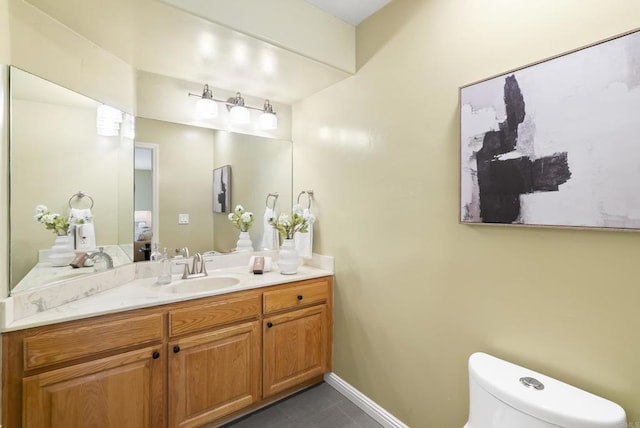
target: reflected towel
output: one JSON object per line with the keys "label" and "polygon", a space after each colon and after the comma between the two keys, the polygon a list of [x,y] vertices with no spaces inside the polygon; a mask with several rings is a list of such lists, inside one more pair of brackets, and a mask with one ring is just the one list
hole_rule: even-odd
{"label": "reflected towel", "polygon": [[303,209],[303,216],[308,219],[308,231],[305,233],[296,232],[294,238],[295,246],[298,252],[299,256],[306,259],[312,259],[313,235],[313,222],[315,221],[315,217],[313,216],[308,208]]}
{"label": "reflected towel", "polygon": [[264,223],[262,243],[261,248],[264,250],[270,250],[277,249],[279,245],[279,238],[277,229],[276,229],[268,223],[270,219],[276,219],[276,213],[274,209],[267,207],[264,214]]}
{"label": "reflected towel", "polygon": [[69,215],[69,225],[76,225],[80,223],[93,223],[93,216],[90,208],[83,209],[75,208],[71,208]]}

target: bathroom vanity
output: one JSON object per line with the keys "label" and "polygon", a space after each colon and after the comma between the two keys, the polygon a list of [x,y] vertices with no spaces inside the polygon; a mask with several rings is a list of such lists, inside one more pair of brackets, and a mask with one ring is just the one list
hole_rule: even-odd
{"label": "bathroom vanity", "polygon": [[[70,427],[93,426],[128,427],[195,427],[214,422],[224,422],[322,380],[322,375],[331,370],[333,279],[331,271],[303,265],[298,275],[288,276],[273,272],[255,276],[239,269],[221,270],[212,274],[213,284],[223,284],[216,289],[209,289],[189,280],[176,281],[171,287],[159,288],[153,278],[142,278],[69,304],[33,315],[5,328],[2,345],[3,368],[2,425],[9,427]],[[238,278],[228,286],[220,278]],[[101,308],[98,312],[91,313],[90,307]]]}

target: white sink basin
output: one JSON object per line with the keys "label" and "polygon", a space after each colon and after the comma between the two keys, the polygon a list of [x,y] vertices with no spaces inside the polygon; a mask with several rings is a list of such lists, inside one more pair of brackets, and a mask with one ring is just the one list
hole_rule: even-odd
{"label": "white sink basin", "polygon": [[214,276],[210,276],[181,280],[167,287],[171,292],[178,293],[195,293],[212,291],[231,287],[240,283],[240,279],[234,276],[228,275],[216,275]]}

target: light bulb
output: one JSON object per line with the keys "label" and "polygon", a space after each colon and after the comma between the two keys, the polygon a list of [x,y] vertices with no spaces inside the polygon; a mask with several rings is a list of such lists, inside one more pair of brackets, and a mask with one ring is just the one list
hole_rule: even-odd
{"label": "light bulb", "polygon": [[265,130],[273,130],[277,129],[278,125],[277,116],[273,113],[265,112],[260,115],[259,119],[260,127]]}
{"label": "light bulb", "polygon": [[229,116],[229,120],[233,123],[238,124],[245,124],[249,123],[250,119],[250,115],[249,110],[245,107],[240,105],[236,105],[231,108]]}
{"label": "light bulb", "polygon": [[202,98],[197,101],[196,105],[196,109],[199,115],[204,118],[214,118],[218,116],[218,107],[216,103],[213,99],[207,98]]}

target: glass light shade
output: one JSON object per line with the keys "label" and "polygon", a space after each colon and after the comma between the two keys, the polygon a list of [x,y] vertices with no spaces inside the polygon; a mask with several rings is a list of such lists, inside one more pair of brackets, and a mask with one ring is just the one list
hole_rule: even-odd
{"label": "glass light shade", "polygon": [[96,122],[97,130],[97,135],[110,137],[111,136],[118,136],[120,131],[120,125],[122,121],[122,112],[112,107],[105,105],[100,105],[97,109],[97,116]]}
{"label": "glass light shade", "polygon": [[215,101],[211,99],[207,98],[202,98],[197,101],[196,106],[197,111],[200,116],[204,118],[214,118],[218,116],[218,107]]}
{"label": "glass light shade", "polygon": [[243,106],[237,105],[232,107],[229,114],[229,120],[234,123],[239,124],[246,124],[250,122],[250,114],[248,109]]}
{"label": "glass light shade", "polygon": [[278,125],[277,116],[273,113],[265,112],[260,115],[259,119],[260,127],[265,130],[272,130],[277,129]]}

